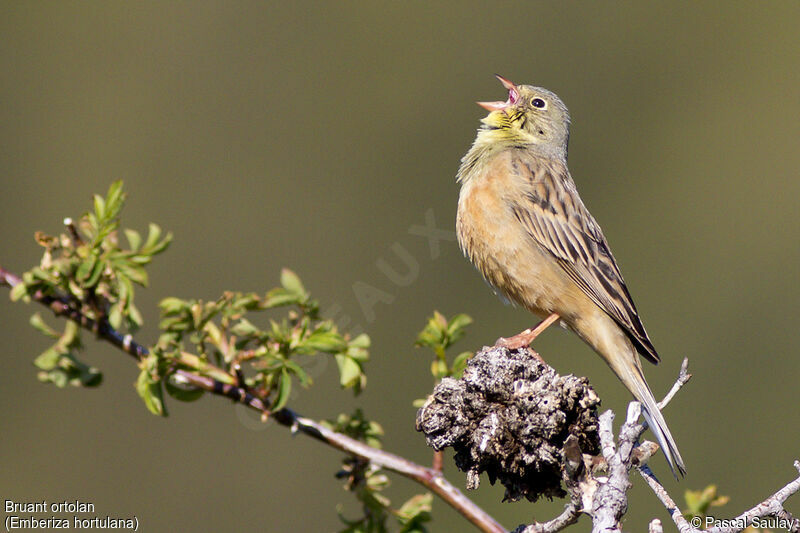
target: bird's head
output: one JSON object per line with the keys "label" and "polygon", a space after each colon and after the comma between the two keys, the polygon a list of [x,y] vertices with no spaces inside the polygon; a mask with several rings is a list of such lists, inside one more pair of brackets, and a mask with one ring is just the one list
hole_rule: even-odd
{"label": "bird's head", "polygon": [[570,120],[567,108],[557,95],[544,88],[527,85],[517,85],[498,75],[496,76],[508,91],[507,101],[477,102],[480,106],[491,112],[482,120],[483,125],[478,138],[485,142],[534,147],[566,157]]}

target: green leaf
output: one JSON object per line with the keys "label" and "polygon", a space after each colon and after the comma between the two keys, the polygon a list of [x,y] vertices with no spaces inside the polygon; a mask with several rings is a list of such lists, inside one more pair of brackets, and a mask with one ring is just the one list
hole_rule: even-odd
{"label": "green leaf", "polygon": [[78,324],[71,320],[67,320],[64,330],[60,337],[58,344],[66,349],[71,348],[78,348],[80,345],[80,328]]}
{"label": "green leaf", "polygon": [[350,346],[361,348],[365,349],[370,347],[371,343],[370,337],[366,334],[362,333],[350,341]]}
{"label": "green leaf", "polygon": [[186,317],[177,317],[173,316],[162,319],[159,323],[159,328],[165,331],[174,332],[186,331],[191,329],[189,322]]}
{"label": "green leaf", "polygon": [[401,530],[402,533],[420,533],[426,531],[422,524],[431,520],[432,501],[433,497],[431,493],[426,493],[413,496],[402,505],[395,513],[399,523],[404,526]]}
{"label": "green leaf", "polygon": [[136,385],[136,389],[149,411],[154,414],[160,416],[165,416],[165,412],[160,381],[154,381],[151,376],[150,371],[146,368],[140,372]]}
{"label": "green leaf", "polygon": [[280,375],[278,394],[273,404],[273,410],[276,411],[282,409],[286,404],[288,402],[291,390],[291,376],[286,368],[282,368]]}
{"label": "green leaf", "polygon": [[308,386],[312,381],[310,377],[307,373],[301,366],[290,360],[284,361],[284,366],[293,374],[297,377],[302,387]]}
{"label": "green leaf", "polygon": [[[98,386],[102,381],[102,375],[98,370],[79,361],[57,344],[39,356],[35,362],[38,367],[44,369],[36,376],[41,382],[51,382],[61,389],[67,385],[91,387]],[[57,353],[57,358],[53,355]]]}
{"label": "green leaf", "polygon": [[304,287],[299,277],[292,271],[284,267],[281,272],[280,278],[281,286],[289,292],[297,296],[301,299],[304,299],[307,295]]}
{"label": "green leaf", "polygon": [[211,321],[205,323],[202,329],[207,334],[210,341],[217,347],[221,347],[223,338],[222,332],[217,325],[213,322],[209,322]]}
{"label": "green leaf", "polygon": [[450,344],[454,343],[464,335],[466,326],[467,326],[473,322],[472,318],[465,314],[458,314],[451,319],[447,327],[447,332],[450,339]]}
{"label": "green leaf", "polygon": [[123,191],[123,184],[122,180],[117,180],[110,185],[106,198],[106,212],[105,214],[107,219],[112,219],[118,216],[124,203],[125,195]]}
{"label": "green leaf", "polygon": [[138,251],[142,242],[142,238],[140,234],[136,231],[132,229],[125,229],[124,233],[129,244],[131,251]]}
{"label": "green leaf", "polygon": [[268,292],[265,299],[264,306],[268,308],[278,307],[287,305],[296,304],[300,302],[298,295],[283,288],[275,288]]}
{"label": "green leaf", "polygon": [[419,334],[417,338],[416,344],[420,346],[425,346],[435,348],[442,345],[444,341],[446,328],[447,325],[446,320],[438,311],[434,311],[434,315],[429,320],[425,327]]}
{"label": "green leaf", "polygon": [[374,474],[367,477],[367,487],[371,490],[380,491],[385,489],[391,484],[387,475],[381,474]]}
{"label": "green leaf", "polygon": [[128,307],[128,312],[130,323],[131,330],[135,330],[139,328],[143,325],[143,319],[137,307],[131,303]]}
{"label": "green leaf", "polygon": [[143,266],[130,261],[126,259],[123,259],[114,265],[119,272],[132,281],[144,287],[146,287],[148,283],[148,278],[146,270]]}
{"label": "green leaf", "polygon": [[255,336],[259,334],[260,330],[251,322],[245,318],[241,318],[234,326],[231,331],[236,335],[241,337],[244,336]]}
{"label": "green leaf", "polygon": [[16,302],[22,299],[28,295],[27,291],[27,287],[25,283],[19,283],[13,287],[10,292],[10,298],[12,302]]}
{"label": "green leaf", "polygon": [[362,365],[369,360],[369,353],[368,348],[370,344],[370,339],[366,334],[362,334],[349,342],[345,353],[349,357],[353,359]]}
{"label": "green leaf", "polygon": [[70,354],[66,354],[62,358],[62,366],[67,367],[67,373],[70,385],[76,386],[93,387],[100,385],[102,381],[102,374],[95,368],[78,361],[75,357]]}
{"label": "green leaf", "polygon": [[79,379],[81,384],[86,387],[94,387],[99,386],[102,382],[102,374],[97,368],[91,367],[88,367],[81,369],[81,374]]}
{"label": "green leaf", "polygon": [[45,335],[52,338],[60,338],[60,333],[55,330],[45,323],[40,314],[37,312],[30,317],[29,322],[30,325]]}
{"label": "green leaf", "polygon": [[356,387],[360,380],[362,372],[360,367],[357,362],[343,354],[336,354],[335,357],[339,370],[340,376],[340,385],[345,388],[349,388]]}
{"label": "green leaf", "polygon": [[446,362],[442,360],[438,359],[434,359],[431,364],[431,370],[432,374],[436,380],[440,380],[448,375],[448,370]]}
{"label": "green leaf", "polygon": [[84,286],[89,287],[95,287],[99,282],[104,271],[106,267],[106,262],[103,260],[98,260],[94,262],[92,270],[88,278],[84,281]]}
{"label": "green leaf", "polygon": [[86,294],[82,287],[73,279],[68,279],[68,287],[70,294],[79,300],[83,300],[85,298]]}
{"label": "green leaf", "polygon": [[116,302],[110,309],[108,317],[109,324],[115,329],[117,330],[121,329],[122,325],[123,317],[123,313],[122,309],[123,303],[121,302]]}
{"label": "green leaf", "polygon": [[368,428],[365,434],[365,442],[372,447],[377,448],[382,448],[382,444],[381,440],[384,433],[382,426],[378,422],[372,421],[368,421]]}
{"label": "green leaf", "polygon": [[57,367],[63,352],[57,350],[56,346],[52,346],[44,351],[34,359],[34,365],[41,370],[51,370]]}
{"label": "green leaf", "polygon": [[90,277],[96,266],[98,262],[98,258],[95,253],[91,253],[85,260],[80,263],[76,272],[76,276],[78,280],[83,281]]}
{"label": "green leaf", "polygon": [[473,352],[465,351],[456,356],[453,362],[451,372],[451,376],[458,379],[462,376],[463,372],[466,367],[469,360],[473,355]]}
{"label": "green leaf", "polygon": [[99,195],[95,194],[93,197],[94,209],[95,215],[99,221],[105,219],[105,200]]}
{"label": "green leaf", "polygon": [[182,299],[174,297],[168,297],[163,299],[159,302],[159,306],[163,314],[170,314],[178,312],[183,310],[187,308],[190,304],[186,301]]}
{"label": "green leaf", "polygon": [[157,245],[161,236],[161,227],[154,223],[150,223],[148,227],[148,236],[144,248],[145,250],[149,250]]}
{"label": "green leaf", "polygon": [[148,235],[147,240],[142,250],[147,252],[148,255],[155,255],[164,251],[170,243],[172,239],[172,234],[169,233],[161,240],[162,229],[155,223],[150,223],[148,229]]}
{"label": "green leaf", "polygon": [[433,315],[428,321],[425,327],[419,334],[416,341],[417,346],[424,346],[432,348],[440,357],[444,357],[444,351],[464,335],[466,326],[470,324],[472,320],[468,315],[462,314],[455,315],[449,322],[439,311],[434,311]]}
{"label": "green leaf", "polygon": [[68,383],[68,377],[66,373],[61,369],[57,368],[50,371],[44,371],[39,373],[37,377],[40,381],[45,382],[52,382],[56,386],[60,388],[64,388]]}
{"label": "green leaf", "polygon": [[703,517],[707,516],[710,507],[715,507],[722,506],[728,503],[730,497],[724,496],[719,496],[717,492],[717,486],[712,484],[707,486],[701,491],[686,490],[684,496],[687,505],[687,509],[683,513],[687,519],[694,517]]}
{"label": "green leaf", "polygon": [[330,353],[335,353],[344,351],[347,347],[347,344],[344,339],[340,334],[330,331],[316,331],[303,341],[304,345],[318,351]]}
{"label": "green leaf", "polygon": [[382,448],[381,439],[384,433],[383,429],[380,424],[374,421],[370,421],[365,418],[362,410],[358,407],[351,416],[343,413],[338,415],[335,421],[325,421],[324,424],[331,429],[338,432],[365,443],[374,448]]}

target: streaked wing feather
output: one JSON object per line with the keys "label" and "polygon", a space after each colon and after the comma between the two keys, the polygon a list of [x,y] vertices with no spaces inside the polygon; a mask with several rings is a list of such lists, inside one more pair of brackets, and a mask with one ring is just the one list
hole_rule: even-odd
{"label": "streaked wing feather", "polygon": [[647,335],[623,278],[600,227],[583,204],[565,165],[559,162],[549,161],[543,164],[533,159],[531,155],[520,150],[514,169],[530,186],[528,193],[515,200],[514,210],[517,217],[525,226],[531,237],[542,247],[554,256],[559,264],[570,277],[587,295],[625,330],[641,354],[653,363],[658,363],[660,359]]}

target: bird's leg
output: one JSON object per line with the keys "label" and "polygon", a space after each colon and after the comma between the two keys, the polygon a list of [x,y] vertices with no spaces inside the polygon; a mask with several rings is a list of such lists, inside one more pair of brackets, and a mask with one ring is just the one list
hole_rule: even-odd
{"label": "bird's leg", "polygon": [[552,313],[532,329],[527,329],[517,335],[507,338],[500,337],[494,345],[504,347],[510,350],[515,350],[524,347],[528,347],[536,337],[544,331],[548,327],[560,318],[558,314]]}

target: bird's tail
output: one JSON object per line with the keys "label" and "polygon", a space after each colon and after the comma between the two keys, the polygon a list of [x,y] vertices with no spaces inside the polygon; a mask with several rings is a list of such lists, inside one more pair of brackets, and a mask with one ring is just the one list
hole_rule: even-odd
{"label": "bird's tail", "polygon": [[673,475],[677,477],[677,472],[684,476],[686,472],[683,460],[666,422],[646,381],[638,361],[638,356],[634,351],[633,355],[635,364],[611,365],[614,371],[637,400],[642,404],[644,417],[656,437],[659,444],[665,455]]}

